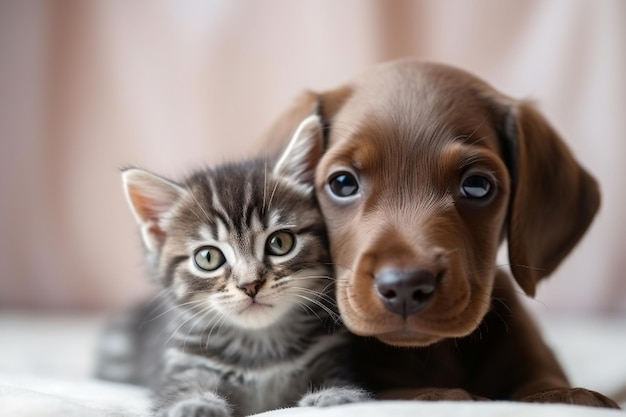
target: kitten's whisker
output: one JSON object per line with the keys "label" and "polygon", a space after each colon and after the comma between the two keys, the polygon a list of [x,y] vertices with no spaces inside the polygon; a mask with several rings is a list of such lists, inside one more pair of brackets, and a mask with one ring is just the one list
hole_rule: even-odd
{"label": "kitten's whisker", "polygon": [[178,310],[176,315],[172,318],[168,318],[167,325],[163,326],[163,327],[158,334],[159,338],[163,335],[163,333],[170,330],[178,320],[178,319],[183,316],[188,312],[184,309],[179,309],[181,310]]}
{"label": "kitten's whisker", "polygon": [[328,298],[332,299],[331,294],[332,293],[326,290],[334,288],[334,282],[330,282],[325,285],[321,290],[319,290],[312,288],[295,285],[293,285],[293,284],[289,286],[291,288],[302,289],[319,296]]}
{"label": "kitten's whisker", "polygon": [[291,300],[298,305],[302,307],[306,310],[307,310],[317,317],[321,322],[323,320],[315,310],[305,303],[301,301],[295,299]]}
{"label": "kitten's whisker", "polygon": [[[200,334],[200,340],[204,340],[206,331],[212,331],[213,327],[222,319],[222,313],[215,309],[210,310],[214,314],[209,321],[205,323],[202,330]],[[204,349],[207,349],[209,345],[209,335],[207,335],[206,340],[204,344]]]}
{"label": "kitten's whisker", "polygon": [[290,294],[292,295],[301,298],[311,303],[316,305],[326,312],[336,323],[339,321],[339,315],[326,306],[322,303],[317,300],[311,298],[301,294],[295,293]]}
{"label": "kitten's whisker", "polygon": [[138,327],[140,331],[145,324],[155,319],[151,318],[151,316],[168,303],[167,293],[171,290],[169,287],[160,290],[152,299],[145,303],[146,306],[149,306],[158,300],[155,305],[151,308],[149,312],[144,315],[141,322]]}
{"label": "kitten's whisker", "polygon": [[[328,283],[320,292],[332,298],[334,297],[334,287],[335,281]],[[328,294],[333,294],[332,296]]]}
{"label": "kitten's whisker", "polygon": [[206,221],[206,219],[201,216],[191,205],[189,208],[189,209],[194,216],[201,222],[199,223],[205,223]]}
{"label": "kitten's whisker", "polygon": [[[203,309],[201,311],[201,315],[195,319],[193,323],[187,333],[184,339],[182,350],[184,351],[186,346],[187,340],[195,327],[199,323],[204,321],[207,315],[214,311],[214,307],[210,305],[208,305]],[[200,335],[200,341],[201,343],[202,336],[202,332]]]}
{"label": "kitten's whisker", "polygon": [[[204,300],[194,300],[192,301],[180,304],[176,304],[173,306],[162,312],[156,316],[148,319],[148,318],[145,319],[141,322],[140,327],[153,321],[169,313],[174,310],[178,309],[180,307],[191,305],[196,305],[205,302]],[[153,311],[157,309],[157,307],[156,306],[153,310]]]}
{"label": "kitten's whisker", "polygon": [[290,280],[302,280],[317,279],[334,280],[334,277],[326,275],[313,275],[309,276],[297,277],[290,276],[289,279]]}
{"label": "kitten's whisker", "polygon": [[264,159],[264,176],[263,191],[263,195],[261,211],[262,216],[266,215],[265,214],[266,195],[267,191],[267,159],[268,158]]}
{"label": "kitten's whisker", "polygon": [[271,193],[267,209],[268,212],[271,209],[271,205],[277,188],[279,182],[277,181],[276,181],[273,188],[272,193]]}
{"label": "kitten's whisker", "polygon": [[165,287],[156,292],[156,294],[150,299],[146,302],[146,305],[150,305],[160,298],[161,298],[155,308],[167,301],[165,297],[165,295],[172,291],[170,287]]}
{"label": "kitten's whisker", "polygon": [[208,348],[210,339],[214,329],[217,324],[218,328],[218,332],[221,326],[224,322],[226,320],[227,316],[226,314],[220,313],[218,311],[218,315],[219,319],[216,322],[211,328],[207,337],[206,343],[205,347]]}
{"label": "kitten's whisker", "polygon": [[189,192],[195,202],[202,212],[204,214],[205,218],[203,219],[196,215],[197,216],[199,220],[204,221],[202,222],[207,221],[211,219],[207,212],[203,206],[199,201],[196,196],[194,192]]}
{"label": "kitten's whisker", "polygon": [[334,307],[336,306],[335,301],[333,298],[326,294],[324,294],[320,292],[303,287],[291,286],[293,287],[290,287],[308,294],[314,295],[314,296],[319,298],[324,301],[325,301]]}
{"label": "kitten's whisker", "polygon": [[[331,310],[320,302],[305,295],[296,293],[292,293],[291,295],[305,300],[309,303],[314,304],[321,308],[323,310],[332,318],[336,317],[336,313]],[[310,306],[307,307],[311,308]]]}
{"label": "kitten's whisker", "polygon": [[201,311],[196,312],[189,317],[183,320],[170,336],[165,342],[166,346],[172,338],[176,335],[183,326],[191,320],[197,317],[204,312],[204,309],[199,310]]}

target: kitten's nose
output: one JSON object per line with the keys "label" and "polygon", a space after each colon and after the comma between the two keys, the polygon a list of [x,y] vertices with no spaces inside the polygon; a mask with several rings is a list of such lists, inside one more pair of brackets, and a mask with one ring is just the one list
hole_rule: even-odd
{"label": "kitten's nose", "polygon": [[386,269],[375,275],[375,286],[379,298],[387,309],[396,314],[406,317],[424,308],[435,291],[437,285],[438,279],[432,272],[425,269],[419,269],[407,271],[401,271],[393,269]]}
{"label": "kitten's nose", "polygon": [[262,281],[254,280],[256,281],[239,283],[238,282],[237,287],[238,288],[245,292],[249,297],[254,298],[258,292],[259,289],[263,283]]}

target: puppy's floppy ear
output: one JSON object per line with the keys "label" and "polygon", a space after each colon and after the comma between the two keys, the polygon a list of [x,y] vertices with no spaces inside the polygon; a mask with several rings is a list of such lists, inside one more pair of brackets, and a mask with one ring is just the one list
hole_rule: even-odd
{"label": "puppy's floppy ear", "polygon": [[512,197],[509,213],[508,235],[509,255],[512,273],[521,287],[528,295],[533,296],[539,280],[552,273],[578,242],[589,226],[599,208],[600,196],[597,183],[577,162],[565,144],[544,118],[528,103],[521,102],[513,105],[508,136],[511,146],[510,165],[512,169]]}
{"label": "puppy's floppy ear", "polygon": [[299,124],[291,139],[275,165],[273,171],[275,175],[289,178],[297,182],[305,184],[313,184],[315,168],[322,154],[323,148],[323,142],[322,127],[320,117],[314,114],[307,117]]}

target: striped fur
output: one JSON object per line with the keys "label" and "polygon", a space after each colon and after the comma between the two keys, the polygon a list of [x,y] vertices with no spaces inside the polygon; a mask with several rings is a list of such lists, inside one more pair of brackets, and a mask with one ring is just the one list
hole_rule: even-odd
{"label": "striped fur", "polygon": [[[105,378],[148,385],[155,391],[155,413],[165,416],[193,416],[197,415],[240,416],[293,405],[327,405],[367,399],[367,393],[351,385],[349,336],[339,321],[334,302],[334,287],[324,225],[312,188],[301,180],[307,161],[289,161],[289,156],[281,155],[279,167],[270,170],[273,161],[260,159],[198,171],[179,184],[136,169],[124,172],[127,196],[142,231],[151,275],[163,289],[152,302],[119,320],[104,340],[99,375]],[[225,263],[213,271],[202,270],[196,263],[200,248],[214,247],[223,254]],[[285,232],[294,238],[293,248],[282,255],[272,254],[270,242],[277,232]],[[297,159],[316,157],[301,146],[290,146],[298,151]],[[284,245],[289,239],[278,239]]]}

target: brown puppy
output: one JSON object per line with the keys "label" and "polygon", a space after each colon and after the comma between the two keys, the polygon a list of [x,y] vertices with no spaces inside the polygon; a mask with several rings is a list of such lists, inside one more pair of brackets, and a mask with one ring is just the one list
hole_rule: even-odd
{"label": "brown puppy", "polygon": [[497,247],[507,238],[512,275],[527,295],[534,296],[536,284],[554,270],[584,234],[598,209],[600,199],[596,182],[575,160],[569,150],[542,116],[527,103],[511,99],[471,75],[452,67],[406,60],[380,65],[344,87],[324,93],[307,93],[279,121],[269,136],[281,140],[308,114],[317,111],[326,126],[325,151],[316,169],[316,191],[327,223],[332,254],[336,267],[338,308],[347,327],[360,337],[355,355],[365,383],[383,397],[431,399],[505,399],[542,402],[563,402],[605,407],[618,407],[613,401],[596,392],[570,387],[562,370],[517,299],[509,276],[496,268]]}

